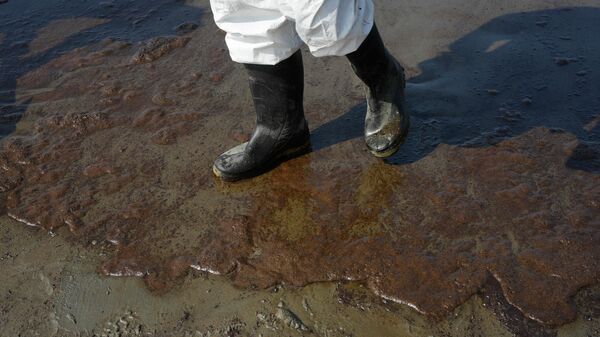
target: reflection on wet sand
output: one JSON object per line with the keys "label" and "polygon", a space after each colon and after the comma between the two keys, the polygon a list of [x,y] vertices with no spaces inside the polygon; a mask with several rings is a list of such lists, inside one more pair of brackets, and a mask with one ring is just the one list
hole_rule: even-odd
{"label": "reflection on wet sand", "polygon": [[[53,231],[66,225],[80,243],[113,247],[114,255],[99,268],[105,275],[142,276],[151,290],[164,291],[175,285],[190,268],[226,275],[238,286],[265,288],[282,282],[299,286],[320,281],[347,280],[362,282],[382,297],[409,305],[421,312],[440,317],[454,309],[495,278],[509,302],[531,318],[554,326],[568,322],[576,316],[569,299],[582,287],[596,283],[600,277],[600,176],[591,171],[570,169],[565,164],[577,149],[580,141],[570,132],[538,127],[488,146],[472,148],[441,144],[414,162],[396,166],[375,160],[362,150],[361,139],[334,143],[286,163],[260,178],[231,185],[216,181],[209,170],[213,159],[231,140],[226,131],[239,127],[239,110],[248,110],[241,100],[233,101],[226,93],[238,92],[241,78],[227,58],[222,35],[205,28],[192,38],[162,37],[136,45],[110,40],[65,54],[18,79],[18,90],[29,93],[29,107],[16,132],[2,141],[0,155],[0,208],[16,220]],[[187,62],[196,57],[204,62]]]}

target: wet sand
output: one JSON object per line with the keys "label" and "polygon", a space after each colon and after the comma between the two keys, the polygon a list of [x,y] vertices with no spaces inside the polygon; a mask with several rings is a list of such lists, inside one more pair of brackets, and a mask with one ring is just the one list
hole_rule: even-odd
{"label": "wet sand", "polygon": [[[312,128],[313,152],[283,164],[263,177],[236,184],[224,184],[211,177],[211,161],[225,149],[247,138],[253,127],[251,102],[242,68],[229,61],[222,33],[213,25],[207,3],[151,2],[126,8],[119,2],[73,5],[73,19],[58,15],[40,23],[30,18],[14,18],[2,27],[3,80],[1,90],[0,210],[13,220],[63,237],[71,246],[62,253],[101,251],[100,257],[86,261],[85,278],[94,278],[91,269],[110,276],[140,276],[152,293],[131,299],[139,305],[146,295],[159,302],[213,283],[233,296],[223,312],[259,310],[236,297],[269,293],[258,290],[233,290],[224,280],[241,289],[290,289],[290,297],[310,290],[317,299],[335,291],[346,310],[354,310],[356,298],[377,312],[366,321],[386,326],[375,317],[385,310],[402,321],[418,320],[422,330],[406,335],[425,335],[433,330],[458,336],[492,332],[547,336],[567,333],[597,333],[596,286],[600,277],[600,127],[599,47],[594,41],[600,9],[592,3],[527,1],[508,5],[470,5],[467,11],[460,0],[444,4],[380,2],[377,21],[391,51],[404,63],[411,78],[407,93],[413,120],[411,135],[401,153],[383,162],[371,157],[362,143],[363,89],[342,58],[306,59],[306,113]],[[249,315],[241,321],[265,325],[282,324],[304,330],[287,308],[278,308],[272,299],[264,316]],[[9,2],[1,7],[33,13],[43,10],[30,4]],[[207,273],[221,275],[197,284],[193,280]],[[472,310],[481,321],[468,322],[468,314],[452,316]],[[7,252],[25,242],[6,241]],[[444,325],[461,324],[457,331],[445,330]],[[53,248],[46,248],[47,259],[55,259]],[[364,329],[353,335],[370,335]],[[173,308],[184,304],[173,299]],[[258,333],[247,329],[241,335]]]}

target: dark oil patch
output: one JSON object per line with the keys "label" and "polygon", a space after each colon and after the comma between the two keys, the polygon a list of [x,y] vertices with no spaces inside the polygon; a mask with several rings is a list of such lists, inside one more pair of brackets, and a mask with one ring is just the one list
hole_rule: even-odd
{"label": "dark oil patch", "polygon": [[[497,281],[502,294],[501,311],[513,312],[516,307],[523,317],[553,326],[573,321],[576,314],[570,299],[580,289],[600,281],[600,177],[592,170],[576,170],[566,165],[570,157],[583,162],[588,154],[573,134],[536,126],[511,139],[503,132],[491,143],[471,148],[441,144],[414,162],[392,166],[371,157],[363,148],[362,141],[332,142],[314,152],[285,163],[266,175],[236,184],[224,184],[211,176],[212,159],[235,142],[230,136],[240,123],[240,111],[251,110],[238,98],[240,81],[227,57],[221,35],[208,29],[198,29],[187,43],[173,45],[160,39],[139,46],[108,40],[92,47],[74,50],[19,78],[17,88],[30,93],[31,102],[16,131],[2,141],[0,152],[0,209],[19,221],[51,231],[66,225],[80,243],[112,246],[113,255],[98,269],[106,275],[142,276],[150,289],[159,292],[170,290],[190,268],[226,275],[236,286],[264,288],[283,283],[298,286],[324,281],[359,281],[384,299],[406,304],[432,317],[443,317],[479,291],[487,295],[490,277]],[[144,51],[161,50],[141,64],[130,60]],[[510,322],[520,330],[520,323],[511,317]],[[322,118],[329,110],[314,113]]]}

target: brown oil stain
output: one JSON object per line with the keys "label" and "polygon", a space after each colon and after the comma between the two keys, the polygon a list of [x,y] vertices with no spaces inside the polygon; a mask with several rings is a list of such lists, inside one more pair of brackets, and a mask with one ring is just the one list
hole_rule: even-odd
{"label": "brown oil stain", "polygon": [[108,22],[111,21],[107,19],[91,18],[72,18],[70,19],[60,19],[49,22],[47,25],[38,31],[36,38],[29,43],[29,53],[23,57],[28,57],[45,52],[60,44],[71,36],[83,31]]}
{"label": "brown oil stain", "polygon": [[138,64],[152,62],[160,58],[169,53],[174,49],[184,47],[189,42],[190,38],[188,37],[182,37],[175,36],[171,37],[157,37],[143,43],[141,47],[132,58],[132,62]]}
{"label": "brown oil stain", "polygon": [[[579,289],[600,281],[600,176],[567,168],[564,163],[578,145],[574,135],[537,128],[493,146],[472,148],[443,145],[416,163],[398,166],[388,165],[356,150],[362,140],[340,143],[285,163],[268,174],[239,184],[224,184],[213,178],[209,168],[215,156],[229,145],[239,125],[239,106],[226,93],[240,84],[224,50],[221,35],[197,31],[208,36],[179,44],[165,37],[136,47],[110,41],[64,55],[18,80],[20,89],[28,92],[41,87],[54,88],[31,96],[31,107],[25,115],[17,132],[0,142],[0,209],[20,221],[54,231],[65,225],[81,244],[96,242],[113,248],[114,254],[98,269],[106,275],[143,277],[150,288],[160,292],[172,288],[190,267],[227,276],[237,286],[265,288],[280,283],[301,286],[314,282],[348,280],[364,282],[377,295],[409,305],[419,311],[437,317],[446,315],[496,278],[508,302],[529,318],[551,325],[565,324],[576,317],[570,299]],[[185,61],[194,55],[206,61],[200,65]],[[218,81],[212,76],[197,75],[219,73]],[[68,76],[56,80],[57,72]]]}

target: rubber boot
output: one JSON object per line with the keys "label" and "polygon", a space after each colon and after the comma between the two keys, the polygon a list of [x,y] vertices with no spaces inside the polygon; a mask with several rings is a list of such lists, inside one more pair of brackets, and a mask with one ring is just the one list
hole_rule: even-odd
{"label": "rubber boot", "polygon": [[367,85],[367,109],[364,134],[367,147],[373,155],[383,158],[388,157],[397,152],[407,136],[409,127],[409,116],[404,107],[404,97],[405,81],[404,70],[395,58],[386,50],[375,24],[368,36],[357,51],[347,55],[355,74]]}
{"label": "rubber boot", "polygon": [[302,154],[310,149],[310,135],[303,109],[303,93],[304,87],[302,55],[299,50],[289,58],[273,66],[265,65],[244,65],[247,71],[256,114],[256,127],[249,142],[241,144],[229,150],[216,159],[213,166],[213,173],[225,181],[234,181],[254,177],[267,171],[282,161]]}

